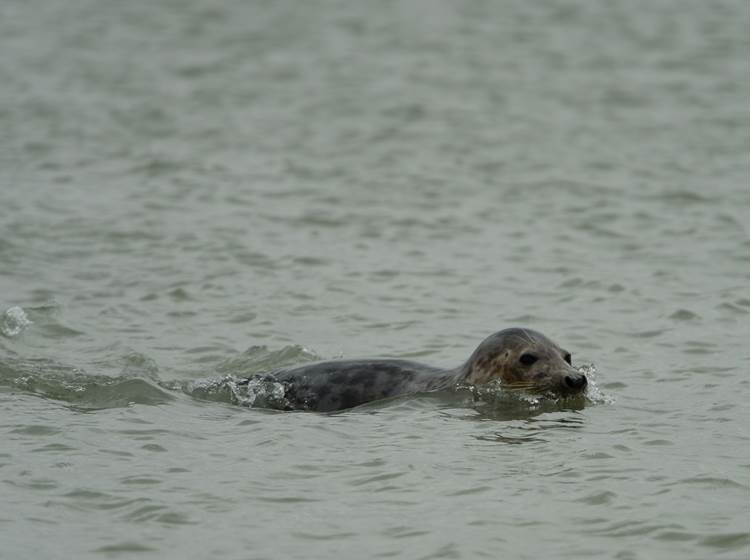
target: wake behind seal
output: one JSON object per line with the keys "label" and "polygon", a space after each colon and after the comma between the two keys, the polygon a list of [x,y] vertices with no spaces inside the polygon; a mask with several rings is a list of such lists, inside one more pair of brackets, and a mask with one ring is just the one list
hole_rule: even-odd
{"label": "wake behind seal", "polygon": [[585,375],[571,366],[571,354],[540,333],[530,329],[510,328],[495,333],[483,340],[464,364],[454,369],[443,369],[412,361],[396,359],[342,360],[325,361],[281,370],[262,376],[284,385],[284,409],[326,412],[348,409],[372,401],[403,395],[449,389],[461,385],[479,385],[498,380],[505,386],[566,395],[581,394],[589,383]]}

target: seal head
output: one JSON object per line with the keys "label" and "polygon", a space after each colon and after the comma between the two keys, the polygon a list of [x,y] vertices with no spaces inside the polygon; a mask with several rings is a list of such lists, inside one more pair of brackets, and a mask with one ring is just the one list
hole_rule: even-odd
{"label": "seal head", "polygon": [[463,367],[464,381],[474,385],[487,383],[496,380],[511,388],[528,389],[541,392],[548,391],[568,395],[584,392],[588,382],[586,376],[571,366],[571,354],[540,333],[530,329],[520,328],[512,328],[497,332],[484,340],[477,348]]}

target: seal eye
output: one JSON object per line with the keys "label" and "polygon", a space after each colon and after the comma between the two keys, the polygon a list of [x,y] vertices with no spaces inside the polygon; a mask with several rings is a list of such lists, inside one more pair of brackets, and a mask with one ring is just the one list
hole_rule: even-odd
{"label": "seal eye", "polygon": [[568,364],[572,365],[572,358],[570,353],[566,353],[564,357],[564,359]]}
{"label": "seal eye", "polygon": [[538,359],[537,357],[532,354],[526,353],[522,355],[521,356],[519,360],[523,365],[529,366],[535,363]]}

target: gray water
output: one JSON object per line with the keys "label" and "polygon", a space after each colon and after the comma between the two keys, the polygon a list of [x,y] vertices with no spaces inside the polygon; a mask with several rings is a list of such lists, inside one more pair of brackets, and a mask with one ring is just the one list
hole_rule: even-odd
{"label": "gray water", "polygon": [[[750,3],[739,1],[329,1],[67,0],[5,0],[0,6],[0,551],[2,559],[75,558],[491,558],[746,559],[750,554],[750,347],[750,184]],[[463,362],[483,337],[510,325],[536,328],[573,353],[573,362],[594,377],[586,403],[480,398],[465,393],[413,396],[336,414],[283,413],[250,407],[232,391],[237,378],[280,366],[336,357],[406,357],[449,368]]]}

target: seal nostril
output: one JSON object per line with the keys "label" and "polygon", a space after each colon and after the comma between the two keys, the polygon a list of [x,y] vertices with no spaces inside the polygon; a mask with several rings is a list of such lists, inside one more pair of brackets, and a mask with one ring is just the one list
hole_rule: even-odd
{"label": "seal nostril", "polygon": [[564,379],[565,384],[570,388],[575,389],[579,389],[587,385],[587,379],[585,375],[572,376],[568,375]]}

